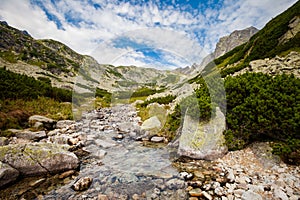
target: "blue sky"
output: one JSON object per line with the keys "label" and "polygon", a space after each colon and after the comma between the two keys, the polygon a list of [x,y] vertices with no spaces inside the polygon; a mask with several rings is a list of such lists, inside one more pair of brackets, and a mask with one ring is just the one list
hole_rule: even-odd
{"label": "blue sky", "polygon": [[1,0],[0,9],[0,20],[4,20],[14,27],[28,31],[34,38],[49,38],[61,41],[79,53],[92,55],[101,63],[107,63],[117,65],[134,65],[167,69],[182,67],[196,63],[200,63],[203,56],[213,51],[219,38],[229,34],[235,30],[240,30],[250,26],[254,26],[260,29],[271,19],[291,6],[297,0],[178,0],[87,0],[83,1],[73,0]]}

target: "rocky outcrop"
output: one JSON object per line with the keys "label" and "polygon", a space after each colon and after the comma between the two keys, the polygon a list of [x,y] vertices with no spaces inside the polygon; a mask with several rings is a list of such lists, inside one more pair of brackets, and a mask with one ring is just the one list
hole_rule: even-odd
{"label": "rocky outcrop", "polygon": [[13,182],[17,179],[19,175],[19,171],[4,163],[0,161],[0,188],[8,184]]}
{"label": "rocky outcrop", "polygon": [[215,59],[221,56],[238,46],[246,42],[259,30],[252,26],[242,30],[237,30],[233,32],[228,36],[225,36],[221,38],[220,39],[216,46],[216,48],[213,54]]}
{"label": "rocky outcrop", "polygon": [[218,107],[216,110],[216,116],[207,123],[203,124],[199,124],[199,121],[193,120],[190,116],[186,115],[184,119],[183,126],[180,137],[179,141],[178,154],[182,156],[185,156],[196,159],[200,159],[213,160],[224,156],[227,151],[227,146],[226,148],[223,132],[225,129],[225,116]]}
{"label": "rocky outcrop", "polygon": [[49,173],[55,173],[67,170],[74,169],[78,167],[79,161],[75,154],[68,151],[62,146],[60,145],[45,143],[31,143],[29,144],[23,144],[9,145],[0,147],[0,161],[7,164],[15,169],[23,175],[27,176],[31,176]]}
{"label": "rocky outcrop", "polygon": [[269,58],[251,61],[248,67],[245,68],[233,74],[233,76],[235,76],[243,74],[247,72],[258,73],[260,72],[266,74],[271,75],[275,75],[288,74],[288,75],[292,74],[296,77],[300,78],[300,53],[298,52],[292,51],[287,55],[283,57],[275,56],[277,57],[273,58],[269,59]]}
{"label": "rocky outcrop", "polygon": [[210,54],[204,58],[200,66],[205,66],[210,62],[215,59],[221,56],[230,51],[236,47],[248,41],[253,35],[259,31],[259,30],[252,26],[242,30],[236,30],[229,35],[224,37],[220,38],[213,53]]}
{"label": "rocky outcrop", "polygon": [[34,116],[30,116],[28,120],[30,125],[37,128],[42,126],[43,127],[49,130],[53,129],[55,124],[56,124],[56,121],[52,119],[48,118],[44,116],[38,115],[32,115]]}
{"label": "rocky outcrop", "polygon": [[289,23],[288,27],[290,28],[288,30],[285,34],[279,38],[279,42],[280,44],[289,41],[289,39],[293,38],[295,37],[298,32],[299,34],[300,28],[300,16],[295,16]]}

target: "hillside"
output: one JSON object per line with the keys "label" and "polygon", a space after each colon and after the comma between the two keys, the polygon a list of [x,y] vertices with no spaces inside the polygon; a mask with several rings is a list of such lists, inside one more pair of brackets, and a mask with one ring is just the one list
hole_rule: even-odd
{"label": "hillside", "polygon": [[[218,80],[219,74],[223,79],[226,92],[227,111],[226,118],[226,129],[224,133],[227,147],[231,150],[235,150],[243,148],[254,142],[261,141],[270,141],[273,148],[273,153],[280,155],[285,162],[296,164],[300,164],[300,137],[299,133],[300,115],[300,81],[299,77],[300,55],[300,3],[299,1],[284,12],[268,22],[264,28],[251,37],[249,41],[237,47],[206,65],[203,73],[190,80],[191,83],[196,83],[203,79],[208,80]],[[220,89],[220,87],[214,85],[209,88],[212,98]],[[214,101],[218,104],[218,98]],[[213,106],[213,103],[208,102]]]}
{"label": "hillside", "polygon": [[83,85],[95,88],[97,87],[111,91],[120,90],[127,90],[145,86],[151,86],[155,85],[159,87],[164,87],[179,81],[181,75],[177,73],[146,68],[139,68],[132,66],[124,66],[116,67],[109,65],[98,64],[96,60],[89,56],[79,54],[60,42],[48,39],[40,40],[33,39],[26,31],[21,31],[10,26],[5,22],[0,22],[0,66],[17,73],[25,74],[29,76],[37,78],[41,77],[50,79],[53,86],[68,89],[73,89],[73,85],[77,84],[77,88],[81,88],[79,92],[88,92]]}
{"label": "hillside", "polygon": [[300,27],[299,23],[300,15],[300,2],[298,2],[295,4],[286,11],[276,17],[266,24],[264,28],[255,34],[248,42],[241,45],[237,47],[231,51],[220,57],[216,59],[205,67],[205,71],[207,72],[211,71],[214,65],[217,65],[217,68],[221,70],[222,77],[232,74],[244,68],[248,67],[250,62],[255,60],[269,58],[273,58],[276,56],[286,56],[289,52],[293,51],[300,52],[299,45],[300,47],[300,32],[299,34]]}

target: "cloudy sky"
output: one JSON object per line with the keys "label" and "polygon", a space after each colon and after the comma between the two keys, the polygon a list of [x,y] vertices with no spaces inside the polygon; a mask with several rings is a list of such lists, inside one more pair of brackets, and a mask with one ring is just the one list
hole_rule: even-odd
{"label": "cloudy sky", "polygon": [[108,63],[116,65],[134,65],[170,69],[177,67],[184,67],[193,63],[200,63],[203,56],[213,51],[219,38],[230,33],[235,30],[240,30],[252,26],[261,29],[268,21],[294,4],[298,0],[152,0],[36,0],[1,0],[0,9],[0,21],[7,21],[9,25],[19,29],[28,31],[33,37],[38,39],[51,38],[62,42],[81,54],[93,55],[101,63]]}

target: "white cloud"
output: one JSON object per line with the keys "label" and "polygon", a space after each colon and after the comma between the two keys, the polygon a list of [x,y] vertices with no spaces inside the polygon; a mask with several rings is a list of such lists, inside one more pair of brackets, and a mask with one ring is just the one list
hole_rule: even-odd
{"label": "white cloud", "polygon": [[[135,49],[129,48],[117,48],[112,45],[113,40],[123,36],[127,36],[136,42],[139,42],[155,49],[162,49],[168,52],[172,52],[175,57],[165,56],[165,59],[175,59],[174,63],[179,65],[183,64],[179,58],[182,57],[191,62],[201,62],[201,57],[215,48],[215,45],[219,38],[230,33],[234,30],[241,29],[251,26],[262,28],[270,19],[286,9],[297,1],[295,0],[282,0],[278,1],[270,0],[224,0],[222,5],[215,8],[206,8],[202,14],[199,10],[189,8],[189,10],[187,5],[167,6],[162,9],[155,2],[133,5],[128,2],[121,2],[117,0],[93,0],[93,2],[99,4],[101,8],[96,8],[87,1],[72,1],[66,0],[56,1],[57,6],[52,4],[50,0],[40,1],[48,11],[58,19],[64,29],[59,29],[56,24],[48,19],[46,13],[37,5],[31,5],[29,0],[2,0],[0,6],[0,19],[6,21],[11,25],[20,29],[27,30],[34,38],[50,38],[58,40],[66,44],[79,53],[88,54],[100,54],[97,59],[101,62],[105,63],[110,62],[122,55],[117,61],[120,65],[122,61],[127,64],[131,63],[148,65],[150,63],[142,63],[144,55],[133,53]],[[65,16],[75,19],[79,19],[78,23],[71,23]],[[106,41],[103,43],[99,43],[99,41]]]}

